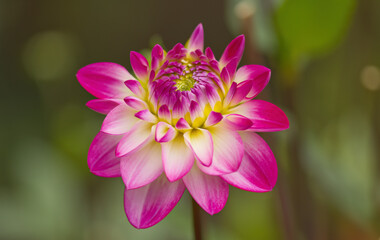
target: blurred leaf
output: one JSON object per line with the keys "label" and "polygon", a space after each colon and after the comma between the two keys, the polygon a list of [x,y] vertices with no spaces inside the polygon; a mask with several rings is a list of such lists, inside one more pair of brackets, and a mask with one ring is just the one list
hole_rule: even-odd
{"label": "blurred leaf", "polygon": [[226,0],[226,17],[227,25],[232,33],[235,35],[241,34],[243,30],[242,27],[244,14],[248,14],[247,10],[252,12],[252,16],[249,20],[254,28],[249,32],[251,35],[250,37],[256,41],[259,49],[264,52],[271,54],[275,52],[277,44],[277,40],[275,34],[271,17],[270,9],[269,9],[264,5],[268,5],[264,1],[256,0]]}
{"label": "blurred leaf", "polygon": [[281,50],[281,60],[288,65],[297,66],[303,57],[315,56],[324,53],[333,47],[340,39],[344,35],[345,31],[348,27],[356,1],[354,0],[291,0],[285,0],[281,6],[277,10],[274,17],[279,37]]}
{"label": "blurred leaf", "polygon": [[362,110],[357,110],[344,115],[336,121],[332,121],[321,131],[317,133],[309,131],[305,134],[304,142],[305,146],[304,157],[306,167],[309,173],[314,178],[315,187],[317,186],[323,191],[324,195],[340,209],[353,218],[362,223],[368,223],[375,213],[374,209],[375,205],[374,201],[375,167],[375,158],[373,144],[373,138],[369,119]]}
{"label": "blurred leaf", "polygon": [[230,191],[228,203],[222,213],[228,216],[223,219],[227,229],[236,236],[227,239],[279,239],[279,226],[277,226],[273,207],[274,199],[274,192],[262,193],[256,193],[245,191],[230,186]]}
{"label": "blurred leaf", "polygon": [[12,165],[10,170],[16,187],[7,193],[0,196],[0,239],[58,239],[79,239],[82,233],[83,222],[86,211],[82,202],[83,196],[83,184],[73,172],[71,166],[67,164],[67,159],[47,143],[35,138],[31,139],[22,139],[13,149],[11,160]]}
{"label": "blurred leaf", "polygon": [[58,80],[64,76],[69,75],[73,71],[79,50],[76,40],[70,35],[57,31],[39,32],[27,42],[23,55],[23,61],[26,69],[30,76],[39,81],[49,81]]}

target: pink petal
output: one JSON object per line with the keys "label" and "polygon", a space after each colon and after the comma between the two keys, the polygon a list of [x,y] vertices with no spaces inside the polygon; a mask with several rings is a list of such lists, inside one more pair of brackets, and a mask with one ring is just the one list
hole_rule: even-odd
{"label": "pink petal", "polygon": [[170,125],[164,122],[159,122],[157,125],[155,135],[155,141],[160,142],[166,142],[170,141],[174,138],[176,134],[176,130]]}
{"label": "pink petal", "polygon": [[203,129],[194,129],[194,130],[186,132],[184,135],[186,142],[191,148],[193,152],[197,158],[202,164],[206,166],[210,166],[212,161],[214,148],[213,150],[213,142],[211,133],[207,130]]}
{"label": "pink petal", "polygon": [[171,114],[169,109],[167,105],[163,105],[159,108],[158,113],[158,117],[161,119],[165,120],[169,122],[171,119]]}
{"label": "pink petal", "polygon": [[136,80],[128,80],[123,83],[135,94],[135,95],[141,98],[143,98],[145,93],[145,91],[142,86],[140,82]]}
{"label": "pink petal", "polygon": [[[185,115],[187,111],[186,106],[187,105],[182,102],[183,101],[177,100],[173,107],[172,114],[172,118],[177,119],[178,119]],[[186,99],[184,98],[183,98],[184,100]]]}
{"label": "pink petal", "polygon": [[151,65],[152,70],[156,70],[161,63],[163,59],[164,55],[164,52],[162,48],[159,44],[156,44],[153,48],[152,50],[151,57],[152,58]]}
{"label": "pink petal", "polygon": [[237,171],[240,166],[242,159],[244,151],[243,143],[241,138],[239,134],[235,131],[228,128],[223,122],[215,126],[208,129],[212,135],[214,150],[212,163],[209,168],[198,164],[200,169],[207,174],[213,175],[217,175],[231,173]]}
{"label": "pink petal", "polygon": [[284,112],[279,108],[273,104],[262,100],[252,100],[238,106],[231,111],[234,113],[239,114],[244,116],[250,119],[253,124],[249,129],[257,132],[265,132],[280,131],[289,128],[289,122]]}
{"label": "pink petal", "polygon": [[127,132],[136,124],[139,119],[133,115],[137,112],[125,104],[120,104],[120,105],[116,107],[108,113],[102,124],[101,131],[111,134],[122,134]]}
{"label": "pink petal", "polygon": [[185,189],[185,187],[182,180],[170,183],[163,174],[162,176],[152,183],[141,188],[130,190],[125,189],[124,196],[124,207],[128,219],[133,226],[140,229],[151,227],[159,222],[168,215],[170,211],[174,208],[182,196]]}
{"label": "pink petal", "polygon": [[239,130],[237,131],[245,130],[251,127],[253,123],[252,122],[251,120],[244,116],[237,114],[230,114],[225,117],[224,121],[228,127],[234,130]]}
{"label": "pink petal", "polygon": [[228,184],[224,180],[217,176],[213,176],[207,175],[202,172],[195,165],[191,170],[183,179],[186,186],[191,195],[194,199],[205,211],[211,215],[215,214],[223,209],[227,201],[229,189]]}
{"label": "pink petal", "polygon": [[232,80],[231,75],[230,77],[229,73],[226,68],[223,68],[221,72],[221,75],[220,76],[222,80],[225,84],[227,86],[229,86],[229,84]]}
{"label": "pink petal", "polygon": [[142,120],[153,123],[156,123],[157,119],[157,117],[153,114],[151,113],[149,109],[144,109],[146,110],[142,110],[136,113],[135,116],[136,117]]}
{"label": "pink petal", "polygon": [[221,74],[221,78],[223,79],[226,86],[230,86],[236,72],[236,69],[240,61],[240,58],[233,58],[228,63],[222,70]]}
{"label": "pink petal", "polygon": [[247,96],[250,92],[253,86],[253,81],[244,81],[237,85],[236,91],[235,92],[230,102],[229,103],[230,106],[234,106],[238,104],[243,102],[243,100],[245,100]]}
{"label": "pink petal", "polygon": [[244,142],[245,152],[241,165],[238,171],[233,173],[221,176],[222,178],[230,184],[241,189],[256,192],[264,192],[272,190],[277,180],[277,165],[273,154],[271,150],[264,140],[256,133],[245,131],[240,134]]}
{"label": "pink petal", "polygon": [[138,79],[143,80],[147,79],[149,71],[149,64],[145,57],[141,54],[137,52],[131,51],[130,56],[130,62],[133,69]]}
{"label": "pink petal", "polygon": [[247,65],[238,69],[234,81],[239,84],[240,83],[248,80],[252,80],[252,86],[247,98],[251,99],[258,95],[265,87],[268,83],[270,79],[271,71],[267,68],[263,66],[257,65]]}
{"label": "pink petal", "polygon": [[115,157],[115,149],[122,136],[120,135],[109,135],[100,131],[96,136],[91,144],[88,155],[88,165],[92,173],[99,176],[106,177],[120,177],[120,158]]}
{"label": "pink petal", "polygon": [[176,124],[176,128],[180,130],[187,130],[191,129],[190,125],[188,123],[184,118],[180,118]]}
{"label": "pink petal", "polygon": [[147,104],[145,102],[138,98],[131,96],[129,96],[124,98],[124,102],[130,107],[137,110],[142,110],[148,108]]}
{"label": "pink petal", "polygon": [[213,53],[210,47],[207,47],[205,51],[205,55],[210,59],[208,60],[214,60],[215,58]]}
{"label": "pink petal", "polygon": [[203,112],[201,108],[197,102],[195,101],[191,101],[190,108],[190,112],[191,120],[194,122],[195,119],[203,116]]}
{"label": "pink petal", "polygon": [[239,62],[243,54],[244,49],[245,39],[244,35],[240,35],[233,40],[231,42],[226,48],[223,53],[221,58],[219,62],[220,65],[219,66],[221,69],[229,63],[232,59],[237,58]]}
{"label": "pink petal", "polygon": [[192,152],[190,148],[188,148],[184,141],[183,136],[177,135],[172,141],[160,144],[162,145],[162,156],[164,168],[166,175],[170,181],[175,181],[181,178],[188,173],[193,165],[194,161],[194,157]]}
{"label": "pink petal", "polygon": [[194,51],[197,49],[201,49],[199,50],[203,51],[204,45],[204,33],[202,24],[199,24],[193,32],[190,38],[188,43],[187,48],[190,51]]}
{"label": "pink petal", "polygon": [[107,114],[113,109],[120,104],[124,102],[123,101],[119,99],[93,99],[86,103],[86,106],[95,111],[102,114]]}
{"label": "pink petal", "polygon": [[233,82],[230,87],[224,100],[224,101],[223,105],[225,106],[229,106],[229,105],[233,98],[236,92],[237,88],[237,84],[234,82]]}
{"label": "pink petal", "polygon": [[140,146],[141,146],[149,140],[153,130],[152,129],[152,124],[147,122],[141,121],[137,123],[136,123],[130,131],[126,133],[120,141],[116,149],[116,156],[120,157],[125,155],[134,150]]}
{"label": "pink petal", "polygon": [[223,119],[223,115],[222,114],[217,112],[211,111],[206,120],[204,126],[205,124],[205,128],[206,127],[212,126],[218,123]]}
{"label": "pink petal", "polygon": [[130,153],[121,158],[120,163],[120,169],[122,178],[127,189],[133,189],[141,187],[147,185],[153,181],[162,174],[163,170],[161,155],[161,148],[160,144],[152,140],[147,143],[141,148],[136,151]]}
{"label": "pink petal", "polygon": [[125,87],[124,82],[129,79],[135,79],[125,68],[118,64],[106,62],[96,63],[88,65],[80,69],[76,75],[79,82],[87,91],[93,95],[98,98],[123,98],[131,94],[128,88]]}

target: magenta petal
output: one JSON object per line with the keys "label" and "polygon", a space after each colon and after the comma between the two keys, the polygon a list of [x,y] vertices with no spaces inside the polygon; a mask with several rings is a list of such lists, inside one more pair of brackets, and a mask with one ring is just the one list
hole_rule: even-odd
{"label": "magenta petal", "polygon": [[120,141],[116,149],[116,156],[120,157],[123,156],[139,147],[146,143],[149,139],[153,138],[153,136],[152,131],[155,129],[152,129],[152,124],[147,122],[141,121],[137,123],[136,123],[130,131],[126,133]]}
{"label": "magenta petal", "polygon": [[244,49],[245,39],[244,35],[240,35],[233,40],[231,42],[226,48],[223,53],[221,58],[219,62],[220,66],[218,67],[222,68],[228,64],[232,59],[237,58],[239,62],[243,54]]}
{"label": "magenta petal", "polygon": [[212,135],[214,149],[213,156],[212,164],[208,167],[198,165],[201,170],[207,174],[213,175],[217,175],[231,173],[237,171],[240,166],[242,159],[244,151],[243,143],[241,137],[236,131],[232,130],[228,127],[226,123],[223,122],[215,126],[208,129]]}
{"label": "magenta petal", "polygon": [[98,98],[123,98],[131,94],[128,88],[125,88],[124,81],[130,79],[134,79],[134,77],[122,66],[118,64],[106,62],[96,63],[88,65],[80,69],[76,75],[79,82],[87,91],[93,95]]}
{"label": "magenta petal", "polygon": [[147,109],[148,107],[146,103],[140,99],[132,96],[127,96],[129,97],[124,98],[124,102],[130,107],[134,109],[139,110]]}
{"label": "magenta petal", "polygon": [[210,59],[208,60],[214,60],[215,58],[213,53],[210,47],[207,47],[205,51],[206,56]]}
{"label": "magenta petal", "polygon": [[162,175],[152,183],[141,188],[130,190],[125,189],[124,196],[124,208],[128,219],[133,226],[140,229],[151,227],[159,222],[168,215],[170,211],[174,208],[182,196],[185,189],[182,179],[176,182],[169,182],[164,175]]}
{"label": "magenta petal", "polygon": [[202,164],[206,166],[210,166],[213,158],[213,142],[211,133],[207,130],[203,129],[194,129],[194,130],[186,132],[184,135],[186,142],[190,147],[197,158]]}
{"label": "magenta petal", "polygon": [[162,48],[159,44],[156,44],[153,48],[152,50],[151,57],[152,58],[151,65],[152,70],[156,70],[161,63],[161,60],[162,62],[164,56],[164,52]]}
{"label": "magenta petal", "polygon": [[138,79],[139,78],[141,80],[146,80],[148,76],[149,66],[149,64],[145,57],[141,54],[137,52],[131,51],[130,55],[130,59],[131,65]]}
{"label": "magenta petal", "polygon": [[190,111],[191,120],[194,122],[195,119],[203,116],[203,112],[199,104],[195,101],[191,101],[190,106],[189,113]]}
{"label": "magenta petal", "polygon": [[191,129],[191,127],[188,123],[184,118],[180,118],[176,124],[176,128],[180,130],[187,130]]}
{"label": "magenta petal", "polygon": [[221,76],[227,86],[230,86],[232,81],[233,81],[236,71],[236,69],[240,61],[240,58],[232,58],[229,63],[222,69]]}
{"label": "magenta petal", "polygon": [[221,113],[217,112],[211,111],[206,120],[204,125],[206,126],[204,127],[208,127],[214,125],[218,123],[223,119],[223,115]]}
{"label": "magenta petal", "polygon": [[194,158],[193,154],[191,150],[185,143],[183,136],[177,135],[172,141],[161,144],[162,148],[162,157],[164,168],[166,175],[170,181],[175,181],[181,178],[188,173],[192,166],[194,162]]}
{"label": "magenta petal", "polygon": [[142,86],[140,82],[136,80],[128,80],[124,82],[124,83],[135,95],[141,98],[144,96],[145,92],[145,91]]}
{"label": "magenta petal", "polygon": [[271,150],[264,140],[256,133],[245,131],[240,134],[244,142],[245,152],[241,165],[238,171],[230,174],[224,175],[221,177],[230,184],[244,190],[256,192],[264,192],[272,190],[277,180],[277,165],[273,154]]}
{"label": "magenta petal", "polygon": [[107,114],[113,109],[120,104],[124,102],[123,101],[119,99],[93,99],[86,103],[86,106],[95,111],[102,114]]}
{"label": "magenta petal", "polygon": [[146,110],[142,110],[136,113],[135,116],[136,117],[142,120],[153,123],[156,123],[157,119],[157,117],[153,114],[151,113],[149,109],[144,109]]}
{"label": "magenta petal", "polygon": [[223,106],[228,106],[232,100],[232,99],[236,92],[237,88],[237,84],[234,82],[233,82],[230,87],[224,100]]}
{"label": "magenta petal", "polygon": [[224,180],[217,176],[213,176],[207,175],[200,171],[195,165],[187,175],[183,179],[186,186],[191,195],[194,199],[205,211],[211,215],[215,214],[222,210],[227,202],[229,190],[228,184]]}
{"label": "magenta petal", "polygon": [[227,87],[228,86],[229,86],[232,79],[231,80],[231,76],[230,76],[228,71],[227,68],[223,68],[221,72],[221,76],[220,74],[221,79]]}
{"label": "magenta petal", "polygon": [[226,116],[224,121],[228,127],[234,130],[239,130],[237,131],[245,130],[251,127],[253,123],[252,122],[250,119],[244,116],[237,114],[230,114]]}
{"label": "magenta petal", "polygon": [[197,49],[201,49],[199,50],[203,51],[204,45],[204,33],[202,24],[199,24],[193,32],[189,40],[187,45],[187,49],[190,51],[194,51]]}
{"label": "magenta petal", "polygon": [[120,177],[120,158],[115,157],[115,149],[122,136],[120,135],[111,135],[101,132],[99,132],[94,139],[89,149],[88,156],[88,165],[92,173],[99,176],[106,177]]}
{"label": "magenta petal", "polygon": [[258,95],[265,87],[268,83],[270,79],[271,73],[270,69],[267,68],[263,66],[257,65],[247,65],[238,69],[234,81],[239,84],[240,83],[249,80],[253,81],[252,82],[252,86],[250,91],[248,95],[247,93],[247,98],[251,99]]}
{"label": "magenta petal", "polygon": [[234,106],[245,101],[243,101],[251,91],[251,90],[253,86],[253,81],[244,81],[237,85],[237,86],[236,90],[230,102],[229,103],[230,106]]}
{"label": "magenta petal", "polygon": [[242,115],[250,119],[253,123],[250,129],[256,132],[266,132],[279,131],[284,130],[289,128],[289,123],[288,119],[283,111],[275,105],[271,103],[261,100],[252,100],[238,106],[231,111],[233,112]]}
{"label": "magenta petal", "polygon": [[158,122],[157,125],[155,135],[155,141],[160,142],[166,142],[170,141],[174,138],[176,134],[176,130],[170,125],[164,122]]}
{"label": "magenta petal", "polygon": [[122,134],[127,132],[136,124],[139,119],[134,116],[135,112],[132,108],[129,107],[125,104],[120,104],[108,113],[102,124],[101,131],[111,134]]}
{"label": "magenta petal", "polygon": [[170,121],[171,117],[171,113],[167,105],[163,105],[159,108],[158,113],[158,117],[161,119],[168,121]]}
{"label": "magenta petal", "polygon": [[120,169],[122,178],[127,189],[133,189],[141,187],[146,185],[154,181],[157,177],[161,175],[163,171],[161,156],[161,148],[160,144],[152,140],[147,143],[141,148],[128,154],[121,158],[120,163]]}

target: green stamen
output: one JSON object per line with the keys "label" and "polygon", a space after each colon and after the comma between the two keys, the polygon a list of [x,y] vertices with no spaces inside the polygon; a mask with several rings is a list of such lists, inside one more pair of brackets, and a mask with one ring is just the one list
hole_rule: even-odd
{"label": "green stamen", "polygon": [[175,87],[176,87],[178,91],[187,91],[191,90],[196,82],[197,81],[193,79],[193,72],[189,69],[193,67],[193,66],[188,60],[184,59],[180,62],[182,62],[182,64],[186,65],[186,66],[183,72],[186,74],[180,76],[179,79],[173,80],[176,82]]}
{"label": "green stamen", "polygon": [[192,89],[193,88],[196,81],[192,78],[192,73],[190,73],[183,76],[180,76],[180,78],[174,81],[176,81],[175,87],[176,87],[178,91],[188,91]]}

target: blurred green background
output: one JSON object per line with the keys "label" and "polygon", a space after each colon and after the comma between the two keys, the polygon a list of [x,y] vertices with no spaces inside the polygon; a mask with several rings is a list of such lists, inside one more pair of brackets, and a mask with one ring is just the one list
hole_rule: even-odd
{"label": "blurred green background", "polygon": [[205,30],[205,45],[212,48],[216,56],[220,56],[225,46],[237,35],[243,33],[248,38],[242,64],[262,64],[272,69],[272,78],[269,85],[258,98],[269,100],[284,109],[292,123],[290,129],[283,132],[262,134],[272,147],[279,166],[279,180],[273,191],[268,193],[252,193],[232,188],[226,207],[214,217],[203,213],[205,239],[217,239],[354,240],[378,240],[380,236],[380,47],[380,0],[234,0],[218,1],[196,0],[191,1],[153,0],[142,1],[120,0],[0,0],[0,75],[1,81],[0,154],[0,240],[91,239],[192,239],[191,201],[187,191],[178,205],[162,222],[147,230],[136,230],[128,223],[123,210],[123,184],[121,179],[106,179],[90,174],[87,165],[87,151],[92,140],[100,128],[103,116],[86,108],[84,103],[93,98],[78,83],[75,77],[77,70],[90,63],[104,61],[120,63],[129,69],[129,51],[136,50],[144,52],[156,42],[163,42],[167,50],[178,42],[184,43],[199,22],[203,23]]}

